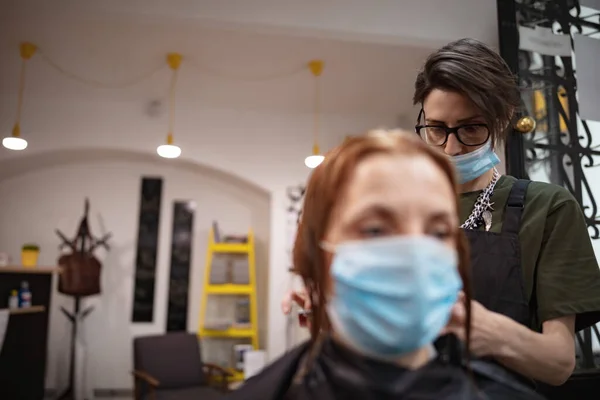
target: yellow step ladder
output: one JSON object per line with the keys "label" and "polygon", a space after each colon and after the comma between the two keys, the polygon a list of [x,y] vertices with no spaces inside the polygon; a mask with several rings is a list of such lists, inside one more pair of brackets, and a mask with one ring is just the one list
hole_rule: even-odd
{"label": "yellow step ladder", "polygon": [[[259,350],[258,333],[258,316],[257,309],[255,253],[253,232],[249,230],[246,243],[231,243],[215,242],[214,230],[212,228],[209,233],[209,241],[207,249],[205,270],[199,320],[198,337],[206,338],[250,339],[254,350]],[[250,318],[249,324],[242,327],[236,327],[235,324],[223,330],[205,328],[206,324],[206,312],[209,296],[248,296],[249,300]],[[243,284],[228,283],[216,284],[211,283],[211,273],[214,254],[236,255],[247,254],[248,266],[248,284]],[[243,373],[232,368],[233,380],[243,380]]]}

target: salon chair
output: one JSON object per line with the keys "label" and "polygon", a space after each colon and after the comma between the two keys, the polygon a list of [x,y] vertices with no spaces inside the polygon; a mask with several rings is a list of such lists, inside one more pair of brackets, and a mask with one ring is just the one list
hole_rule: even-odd
{"label": "salon chair", "polygon": [[[194,334],[184,333],[170,333],[163,335],[148,336],[135,338],[133,342],[134,366],[133,374],[136,400],[212,400],[223,397],[228,387],[228,379],[231,375],[228,371],[216,365],[205,363],[202,360],[198,337]],[[213,386],[210,382],[218,382],[219,386]]]}

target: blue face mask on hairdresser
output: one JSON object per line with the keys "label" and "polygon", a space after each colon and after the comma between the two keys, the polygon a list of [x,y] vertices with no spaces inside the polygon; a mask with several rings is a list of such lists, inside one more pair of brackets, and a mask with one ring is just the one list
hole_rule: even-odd
{"label": "blue face mask on hairdresser", "polygon": [[334,288],[327,307],[329,318],[336,333],[358,350],[374,357],[387,359],[396,357],[432,343],[449,320],[451,310],[457,298],[462,285],[457,266],[457,252],[436,239],[424,236],[395,236],[389,237],[349,242],[338,245],[333,249],[324,242],[323,247],[335,252],[331,269],[334,282]]}
{"label": "blue face mask on hairdresser", "polygon": [[473,180],[479,177],[492,168],[499,164],[500,160],[496,153],[492,150],[491,141],[488,140],[483,146],[472,152],[465,154],[451,157],[454,164],[458,172],[459,178],[459,183],[462,184]]}

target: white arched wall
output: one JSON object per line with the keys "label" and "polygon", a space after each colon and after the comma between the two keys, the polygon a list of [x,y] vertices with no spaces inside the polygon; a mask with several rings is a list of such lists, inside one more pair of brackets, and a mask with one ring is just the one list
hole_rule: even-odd
{"label": "white arched wall", "polygon": [[[194,200],[197,204],[194,221],[188,328],[190,332],[196,331],[203,276],[207,234],[213,220],[218,221],[223,232],[238,233],[253,227],[257,242],[256,255],[259,294],[267,294],[269,285],[270,193],[241,179],[192,162],[158,159],[152,155],[137,152],[94,149],[81,149],[67,151],[53,151],[0,162],[0,241],[2,249],[18,260],[20,246],[25,242],[39,243],[41,247],[40,265],[56,265],[60,240],[53,231],[58,228],[68,236],[74,235],[83,211],[83,199],[88,196],[91,204],[90,221],[91,229],[97,235],[112,231],[110,252],[98,251],[103,261],[102,280],[103,294],[85,300],[83,305],[96,307],[84,322],[82,332],[87,348],[87,359],[83,381],[89,392],[101,388],[131,388],[131,341],[136,335],[165,332],[173,200]],[[131,324],[131,313],[139,205],[140,180],[142,176],[159,176],[163,178],[163,192],[159,235],[154,322]],[[70,326],[59,310],[61,306],[72,309],[72,299],[54,291],[50,317],[49,352],[46,387],[60,390],[67,382]],[[267,337],[267,310],[268,296],[260,295],[259,300],[260,341],[264,347]],[[207,356],[214,356],[225,349],[214,347]]]}
{"label": "white arched wall", "polygon": [[[58,241],[52,229],[59,228],[66,233],[74,232],[80,217],[84,196],[90,196],[92,207],[92,228],[100,228],[97,216],[102,216],[105,230],[116,232],[101,198],[108,194],[111,201],[108,208],[119,198],[126,197],[127,201],[118,203],[122,213],[128,210],[128,240],[121,246],[116,246],[105,263],[104,280],[115,280],[115,272],[108,265],[116,260],[125,283],[118,302],[110,298],[89,300],[100,307],[92,316],[85,335],[89,338],[91,357],[98,357],[87,368],[87,385],[91,388],[127,388],[132,386],[128,371],[131,361],[130,341],[134,335],[164,332],[165,307],[172,206],[171,199],[185,199],[202,192],[202,187],[216,186],[217,192],[225,191],[243,202],[248,200],[256,212],[250,224],[257,233],[259,244],[258,255],[260,295],[260,311],[261,347],[267,350],[270,361],[282,354],[288,345],[289,323],[295,324],[295,317],[290,321],[281,313],[280,300],[292,284],[287,268],[286,237],[287,205],[286,186],[267,190],[245,180],[189,160],[163,160],[151,154],[127,150],[83,148],[30,153],[0,161],[0,244],[10,247],[13,256],[17,256],[20,245],[25,241],[38,241],[44,249],[40,263],[51,266],[55,261],[54,251]],[[161,247],[156,297],[156,316],[153,324],[130,324],[132,294],[128,292],[133,286],[134,251],[138,211],[139,181],[142,174],[163,176],[166,180],[161,219]],[[47,388],[62,388],[66,382],[68,337],[67,323],[58,311],[60,305],[71,306],[69,299],[57,293],[52,313],[51,332]],[[212,217],[209,213],[201,217],[198,210],[195,223],[194,278],[191,283],[191,296],[198,299],[201,282],[206,234]],[[215,217],[225,229],[246,230],[248,216],[232,222],[226,214]],[[112,189],[107,191],[102,185],[96,185],[98,173],[121,178],[121,184],[111,178]],[[195,331],[197,324],[197,302],[190,307],[189,331]],[[65,211],[57,221],[52,219],[44,203]],[[102,330],[94,329],[95,324],[103,328],[108,326],[101,323],[105,317],[112,321],[110,335],[104,335]],[[70,190],[68,201],[64,202],[56,195],[65,187]],[[305,332],[295,332],[292,337],[298,340],[306,337]],[[34,232],[38,237],[19,236],[19,232]],[[503,147],[497,153],[504,159]],[[504,173],[504,161],[498,168]],[[295,183],[303,183],[305,179],[297,179]],[[113,362],[119,363],[116,368],[111,367]],[[123,218],[112,218],[120,223]],[[179,183],[173,184],[171,176]]]}

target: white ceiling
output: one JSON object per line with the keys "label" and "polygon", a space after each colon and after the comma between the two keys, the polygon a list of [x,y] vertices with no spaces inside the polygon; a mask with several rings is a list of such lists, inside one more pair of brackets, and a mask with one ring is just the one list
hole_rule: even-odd
{"label": "white ceiling", "polygon": [[28,15],[43,15],[60,14],[106,16],[140,20],[156,20],[178,24],[189,23],[258,31],[301,35],[374,42],[419,45],[434,47],[453,39],[463,37],[473,37],[493,45],[497,42],[496,0],[276,0],[51,0],[0,0],[0,15],[9,16],[15,12]]}
{"label": "white ceiling", "polygon": [[[102,82],[128,82],[160,67],[160,71],[136,85],[115,89],[104,89],[82,84],[59,73],[46,62],[41,55],[37,55],[28,62],[26,95],[28,111],[37,103],[52,107],[56,103],[76,102],[76,108],[83,102],[135,102],[142,105],[152,100],[166,100],[170,75],[164,59],[167,52],[180,51],[184,56],[178,83],[178,107],[192,103],[197,107],[267,110],[282,112],[313,113],[313,81],[305,65],[310,59],[321,58],[326,62],[322,80],[322,111],[330,113],[399,113],[410,108],[415,74],[430,50],[422,47],[376,44],[223,30],[214,28],[173,26],[170,30],[154,24],[113,21],[84,20],[71,18],[31,19],[14,21],[0,26],[0,104],[0,119],[12,119],[20,65],[18,43],[25,40],[32,41],[57,64],[76,75]],[[293,75],[256,81],[234,78],[247,77],[277,76],[288,71],[299,71]],[[216,76],[209,71],[218,71]]]}
{"label": "white ceiling", "polygon": [[[11,125],[19,66],[17,43],[28,39],[40,46],[65,68],[78,74],[103,81],[127,80],[164,63],[164,54],[171,51],[181,51],[186,57],[180,79],[178,98],[199,107],[275,110],[312,113],[312,86],[306,72],[292,78],[252,84],[200,75],[189,67],[192,58],[227,75],[262,76],[296,67],[313,58],[325,58],[326,66],[323,81],[323,112],[348,113],[394,114],[404,120],[413,121],[411,98],[416,71],[432,48],[461,37],[469,36],[494,44],[497,40],[496,1],[490,0],[217,0],[0,0],[0,125]],[[141,113],[146,102],[165,99],[168,71],[164,70],[143,84],[122,90],[94,90],[63,77],[36,56],[28,68],[28,110],[34,109],[36,101],[49,111],[57,102],[47,103],[60,92],[60,104],[80,107],[85,102],[137,102]]]}
{"label": "white ceiling", "polygon": [[[0,0],[0,133],[9,132],[14,122],[20,62],[17,43],[30,40],[61,66],[78,75],[102,81],[124,81],[162,65],[162,71],[132,88],[110,90],[85,86],[56,72],[38,54],[28,62],[22,130],[31,140],[31,151],[47,151],[66,145],[73,149],[90,148],[133,149],[153,153],[167,126],[165,104],[170,76],[163,57],[174,50],[185,55],[177,89],[177,140],[185,149],[187,157],[230,173],[237,174],[265,188],[280,187],[307,173],[302,163],[287,163],[285,168],[273,168],[261,159],[264,148],[275,149],[283,160],[302,160],[311,143],[314,86],[306,68],[292,77],[255,83],[240,82],[229,77],[238,75],[257,76],[275,74],[305,65],[309,59],[324,58],[326,67],[322,78],[322,147],[335,146],[344,136],[379,126],[410,126],[417,114],[411,102],[415,73],[432,48],[467,35],[495,45],[497,33],[495,0],[395,0],[31,0]],[[192,60],[228,76],[223,79],[193,70]],[[163,101],[162,115],[150,116],[145,107],[153,100]],[[230,145],[251,136],[248,148]]]}

